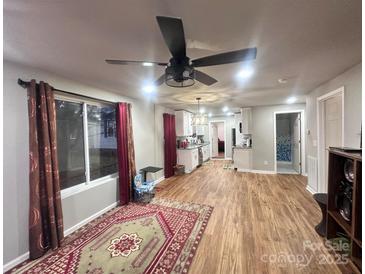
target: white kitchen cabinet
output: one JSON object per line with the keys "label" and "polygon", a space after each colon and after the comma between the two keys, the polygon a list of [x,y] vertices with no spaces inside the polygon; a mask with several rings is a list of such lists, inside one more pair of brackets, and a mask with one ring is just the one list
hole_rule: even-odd
{"label": "white kitchen cabinet", "polygon": [[186,166],[185,167],[185,171],[186,173],[190,173],[197,167],[199,162],[198,153],[198,148],[193,148],[195,149],[178,149],[177,152],[177,164]]}
{"label": "white kitchen cabinet", "polygon": [[202,145],[203,160],[203,161],[207,161],[210,157],[210,146],[208,145],[204,145],[203,147]]}
{"label": "white kitchen cabinet", "polygon": [[203,125],[199,126],[195,126],[195,131],[196,135],[200,136],[204,135],[208,135],[208,125]]}
{"label": "white kitchen cabinet", "polygon": [[176,132],[176,136],[189,136],[193,135],[192,122],[192,113],[182,110],[178,110],[180,111],[175,111],[175,122]]}
{"label": "white kitchen cabinet", "polygon": [[252,134],[252,113],[251,108],[243,108],[242,110],[241,108],[242,122],[242,134]]}
{"label": "white kitchen cabinet", "polygon": [[251,171],[252,169],[252,149],[248,148],[234,148],[233,152],[233,156],[234,168],[238,169],[236,170],[239,171]]}
{"label": "white kitchen cabinet", "polygon": [[240,112],[239,114],[235,114],[234,118],[235,124],[235,129],[236,139],[235,141],[236,145],[241,145],[242,143],[243,138],[242,129],[242,115]]}
{"label": "white kitchen cabinet", "polygon": [[191,155],[192,153],[192,170],[196,168],[198,166],[199,162],[199,158],[198,158],[199,156],[198,149],[193,149]]}

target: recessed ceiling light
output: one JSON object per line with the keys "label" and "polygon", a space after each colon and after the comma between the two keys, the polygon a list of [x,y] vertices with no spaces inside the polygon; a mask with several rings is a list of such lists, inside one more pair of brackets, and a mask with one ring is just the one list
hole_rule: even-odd
{"label": "recessed ceiling light", "polygon": [[278,81],[280,84],[284,84],[288,82],[288,80],[284,78],[279,78]]}
{"label": "recessed ceiling light", "polygon": [[223,113],[224,112],[227,112],[228,111],[228,107],[226,106],[222,108]]}
{"label": "recessed ceiling light", "polygon": [[244,78],[243,79],[251,77],[254,73],[254,70],[252,68],[248,67],[244,68],[238,72],[237,76],[240,78]]}
{"label": "recessed ceiling light", "polygon": [[150,62],[143,62],[142,65],[147,67],[151,67],[155,65],[154,64]]}
{"label": "recessed ceiling light", "polygon": [[209,113],[208,116],[211,117],[212,117],[212,113]]}
{"label": "recessed ceiling light", "polygon": [[289,104],[291,104],[295,102],[296,102],[297,98],[295,97],[289,97],[286,102]]}
{"label": "recessed ceiling light", "polygon": [[156,91],[156,86],[151,84],[147,85],[146,85],[142,87],[142,90],[146,93],[150,94]]}

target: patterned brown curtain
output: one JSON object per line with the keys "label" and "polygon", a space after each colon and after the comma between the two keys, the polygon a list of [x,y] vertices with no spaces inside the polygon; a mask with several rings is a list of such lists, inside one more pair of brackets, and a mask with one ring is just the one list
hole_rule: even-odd
{"label": "patterned brown curtain", "polygon": [[29,177],[30,193],[29,224],[29,242],[30,258],[35,259],[41,256],[50,248],[54,249],[60,246],[63,236],[63,219],[61,203],[56,140],[56,115],[53,88],[46,83],[42,82],[38,85],[33,79],[28,87],[29,138],[29,149],[30,171]]}
{"label": "patterned brown curtain", "polygon": [[[129,174],[129,178],[131,178],[131,185],[136,175],[135,154],[134,146],[133,131],[132,123],[131,108],[131,104],[128,104],[127,119],[127,131],[128,139],[127,137],[128,143],[128,156]],[[133,197],[133,187],[130,187],[130,197]]]}
{"label": "patterned brown curtain", "polygon": [[131,105],[127,103],[118,103],[117,108],[117,136],[118,158],[119,182],[119,199],[121,205],[126,204],[132,200],[133,194],[133,189],[132,184],[135,174],[136,176],[135,155],[134,148],[133,133],[131,113]]}

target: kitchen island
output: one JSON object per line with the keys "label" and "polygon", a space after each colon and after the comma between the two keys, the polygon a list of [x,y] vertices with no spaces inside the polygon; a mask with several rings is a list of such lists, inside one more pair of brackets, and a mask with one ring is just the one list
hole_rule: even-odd
{"label": "kitchen island", "polygon": [[252,169],[252,147],[242,146],[237,146],[233,147],[233,158],[232,156],[233,161],[233,165],[235,169],[240,172],[250,172]]}

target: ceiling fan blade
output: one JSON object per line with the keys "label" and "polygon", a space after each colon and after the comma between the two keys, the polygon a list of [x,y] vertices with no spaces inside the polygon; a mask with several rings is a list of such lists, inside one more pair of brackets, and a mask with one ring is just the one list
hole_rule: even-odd
{"label": "ceiling fan blade", "polygon": [[245,61],[252,60],[256,59],[257,52],[257,48],[248,48],[246,49],[240,50],[223,53],[204,57],[193,60],[192,61],[192,65],[195,67],[211,66],[225,64]]}
{"label": "ceiling fan blade", "polygon": [[162,85],[165,81],[165,74],[161,75],[155,82],[155,85],[158,86]]}
{"label": "ceiling fan blade", "polygon": [[200,82],[208,86],[209,86],[217,82],[217,80],[203,72],[196,70],[195,71],[195,79]]}
{"label": "ceiling fan blade", "polygon": [[160,28],[162,34],[165,41],[173,57],[178,58],[182,58],[186,56],[186,45],[183,24],[180,18],[157,16],[156,18]]}
{"label": "ceiling fan blade", "polygon": [[167,63],[160,62],[142,61],[136,61],[126,60],[122,60],[106,59],[105,62],[109,64],[118,65],[123,65],[138,64],[146,66],[158,65],[159,66],[167,66]]}

